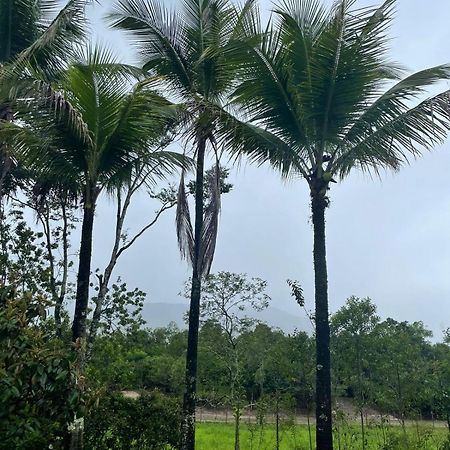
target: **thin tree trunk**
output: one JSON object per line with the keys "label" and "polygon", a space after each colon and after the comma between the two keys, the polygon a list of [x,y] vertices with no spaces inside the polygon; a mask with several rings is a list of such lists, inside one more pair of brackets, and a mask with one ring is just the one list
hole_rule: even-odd
{"label": "thin tree trunk", "polygon": [[310,411],[308,406],[307,415],[307,423],[308,429],[309,445],[309,449],[312,450],[313,450],[312,437],[311,427],[310,420]]}
{"label": "thin tree trunk", "polygon": [[206,144],[206,138],[200,134],[198,143],[197,156],[195,198],[195,217],[194,240],[194,255],[192,281],[190,303],[188,337],[186,360],[185,385],[185,391],[183,403],[183,418],[181,434],[181,450],[194,450],[195,446],[195,417],[196,395],[197,367],[198,341],[200,309],[201,286],[200,257],[201,234],[203,226],[204,172],[204,163]]}
{"label": "thin tree trunk", "polygon": [[62,234],[63,256],[63,272],[60,290],[58,298],[55,307],[54,316],[57,329],[57,334],[60,338],[61,334],[61,312],[67,289],[68,275],[69,263],[68,250],[69,244],[68,239],[69,235],[68,230],[68,221],[65,201],[62,201],[61,204],[63,225]]}
{"label": "thin tree trunk", "polygon": [[280,417],[279,400],[279,399],[277,396],[276,401],[276,450],[279,450],[280,446],[279,426]]}
{"label": "thin tree trunk", "polygon": [[76,301],[74,318],[72,326],[72,341],[75,342],[79,339],[84,339],[86,334],[86,321],[89,297],[89,282],[91,269],[92,247],[93,228],[94,220],[96,193],[94,188],[89,188],[84,203],[84,211],[82,227],[77,282]]}
{"label": "thin tree trunk", "polygon": [[51,294],[52,294],[52,300],[55,306],[54,315],[55,319],[56,331],[57,336],[61,336],[61,316],[60,318],[61,307],[58,303],[59,297],[57,290],[57,283],[55,269],[55,258],[53,254],[53,245],[51,233],[50,216],[50,211],[49,213],[50,206],[46,202],[45,209],[42,213],[38,209],[38,215],[41,221],[46,241],[47,254],[49,263],[50,277],[49,281]]}
{"label": "thin tree trunk", "polygon": [[117,195],[117,205],[116,220],[115,239],[109,262],[103,274],[99,276],[99,291],[95,302],[95,306],[87,340],[86,359],[90,358],[98,330],[104,301],[108,292],[109,282],[114,268],[117,262],[124,221],[127,210],[130,203],[131,195],[132,195],[130,190],[126,197],[123,212],[122,207],[120,189]]}
{"label": "thin tree trunk", "polygon": [[331,375],[330,352],[330,334],[328,304],[325,229],[325,210],[327,206],[327,197],[319,192],[312,194],[312,217],[314,233],[314,247],[315,297],[316,341],[316,438],[317,450],[333,450],[332,431],[331,398]]}
{"label": "thin tree trunk", "polygon": [[359,390],[359,397],[360,417],[362,437],[362,450],[365,450],[366,446],[365,435],[364,414],[365,396],[363,392],[362,379],[362,371],[361,356],[360,347],[361,349],[360,341],[360,337],[361,336],[357,335],[356,345],[357,355],[358,378]]}
{"label": "thin tree trunk", "polygon": [[235,410],[235,435],[234,450],[240,450],[240,426],[241,410],[240,405],[238,405]]}
{"label": "thin tree trunk", "polygon": [[[4,154],[5,147],[0,141],[0,164],[1,168],[0,179],[0,230],[2,235],[3,235],[6,220],[5,209],[5,200],[4,183],[8,174],[12,167],[12,162],[6,151]],[[7,264],[8,258],[8,254],[7,243],[4,237],[1,235],[1,244],[4,262],[4,265],[0,269],[0,284],[6,285],[8,274]],[[0,104],[0,122],[12,122],[13,118],[12,112],[9,106]]]}

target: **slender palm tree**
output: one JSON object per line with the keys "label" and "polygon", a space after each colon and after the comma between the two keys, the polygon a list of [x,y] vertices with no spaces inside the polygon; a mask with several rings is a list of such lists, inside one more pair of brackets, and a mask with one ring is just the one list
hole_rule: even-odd
{"label": "slender palm tree", "polygon": [[[178,240],[182,254],[189,260],[193,267],[189,316],[188,346],[186,364],[186,384],[183,408],[182,438],[181,447],[185,449],[193,449],[195,444],[195,404],[199,318],[202,276],[209,274],[215,250],[220,202],[219,173],[216,140],[215,136],[216,108],[221,109],[227,100],[227,95],[235,84],[242,57],[243,44],[247,39],[249,27],[255,19],[255,0],[247,0],[240,9],[227,0],[182,0],[180,8],[170,12],[160,1],[117,0],[110,21],[113,26],[127,31],[140,51],[144,69],[162,77],[168,90],[175,98],[184,103],[187,113],[186,132],[195,149],[196,164],[195,199],[195,222],[192,228],[186,196],[183,175],[181,180],[178,198],[177,223]],[[208,147],[214,150],[216,158],[216,181],[210,203],[204,208],[204,177],[205,157]]]}
{"label": "slender palm tree", "polygon": [[48,179],[63,179],[66,185],[74,186],[79,190],[83,206],[83,213],[76,294],[75,314],[72,326],[72,338],[74,342],[85,337],[91,266],[92,243],[95,209],[99,195],[104,190],[112,192],[129,181],[136,163],[158,163],[160,168],[166,168],[166,173],[183,164],[184,159],[180,154],[158,150],[158,144],[164,136],[167,129],[176,120],[177,110],[168,102],[154,92],[151,80],[138,82],[130,92],[130,86],[136,70],[130,67],[118,64],[109,52],[91,48],[82,60],[72,64],[56,85],[49,86],[46,96],[39,95],[34,99],[24,101],[19,116],[25,126],[11,126],[3,132],[11,137],[19,154],[26,164]]}
{"label": "slender palm tree", "polygon": [[310,191],[314,244],[316,351],[316,394],[317,450],[332,450],[332,435],[328,292],[325,235],[325,211],[329,204],[328,191],[334,178],[342,180],[354,169],[377,173],[382,169],[398,170],[409,156],[415,157],[444,139],[450,127],[449,109],[450,91],[426,99],[422,97],[427,87],[450,76],[450,66],[444,65],[424,70],[402,78],[403,72],[387,58],[387,29],[391,21],[395,0],[387,0],[378,8],[355,9],[355,0],[336,0],[331,9],[324,8],[318,0],[283,0],[274,12],[276,22],[265,36],[260,47],[249,53],[247,69],[242,83],[234,94],[234,101],[243,107],[250,117],[249,121],[238,120],[222,111],[220,133],[224,140],[259,163],[269,161],[285,175],[299,176],[307,182]]}

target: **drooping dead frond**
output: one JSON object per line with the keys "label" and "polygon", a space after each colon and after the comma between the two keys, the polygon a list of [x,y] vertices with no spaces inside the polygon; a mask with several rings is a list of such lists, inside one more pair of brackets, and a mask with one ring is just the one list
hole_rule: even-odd
{"label": "drooping dead frond", "polygon": [[220,169],[219,162],[217,161],[212,175],[206,182],[210,183],[209,189],[210,195],[209,202],[205,209],[203,225],[201,235],[199,262],[200,266],[200,272],[202,276],[207,276],[209,274],[213,260],[215,250],[218,231],[219,216],[221,204],[220,179]]}
{"label": "drooping dead frond", "polygon": [[194,240],[193,229],[190,217],[189,207],[185,187],[184,171],[183,169],[181,176],[180,184],[177,197],[176,222],[176,228],[179,248],[183,258],[188,260],[194,266]]}

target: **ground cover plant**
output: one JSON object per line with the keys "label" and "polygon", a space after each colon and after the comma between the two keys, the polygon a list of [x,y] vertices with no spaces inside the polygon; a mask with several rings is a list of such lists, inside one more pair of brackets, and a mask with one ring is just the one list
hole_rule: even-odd
{"label": "ground cover plant", "polygon": [[[366,435],[366,442],[365,449],[370,450],[447,450],[449,443],[447,430],[440,428],[433,428],[429,425],[408,426],[405,434],[399,425],[394,426],[384,425],[384,427],[373,425],[368,428]],[[242,425],[241,432],[241,448],[252,450],[272,450],[276,448],[283,450],[311,450],[308,430],[305,425],[294,425],[286,422],[282,427],[280,434],[279,447],[276,446],[276,432],[274,424],[266,424],[262,427],[249,424]],[[202,450],[226,450],[234,447],[234,428],[232,424],[216,423],[199,423],[197,434],[197,449]],[[360,450],[362,446],[362,436],[357,425],[348,425],[334,430],[334,446],[339,450]],[[315,435],[315,430],[313,430],[313,438]]]}

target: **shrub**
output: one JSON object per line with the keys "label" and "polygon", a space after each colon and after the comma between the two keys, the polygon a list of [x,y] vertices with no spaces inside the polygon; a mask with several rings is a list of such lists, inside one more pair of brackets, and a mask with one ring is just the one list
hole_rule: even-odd
{"label": "shrub", "polygon": [[143,394],[135,400],[126,398],[120,392],[101,397],[95,406],[89,408],[85,421],[85,439],[86,450],[105,450],[109,449],[120,450],[158,450],[177,445],[179,437],[180,411],[178,402],[172,398],[163,395],[157,392]]}
{"label": "shrub", "polygon": [[62,347],[60,342],[48,335],[40,325],[39,317],[44,308],[41,302],[26,295],[16,299],[13,291],[3,288],[0,292],[0,436],[0,449],[12,449],[31,450],[49,448],[63,448],[63,443],[67,436],[67,427],[72,421],[82,405],[74,369],[74,357],[69,350]]}

